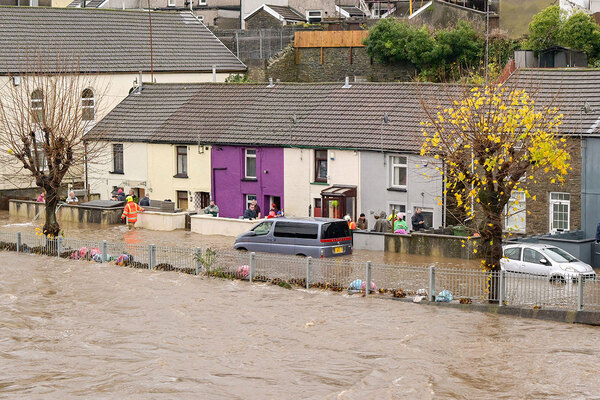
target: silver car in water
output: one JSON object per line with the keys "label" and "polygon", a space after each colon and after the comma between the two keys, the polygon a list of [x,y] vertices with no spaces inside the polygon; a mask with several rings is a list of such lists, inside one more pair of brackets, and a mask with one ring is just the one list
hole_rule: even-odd
{"label": "silver car in water", "polygon": [[320,257],[330,257],[347,255],[352,253],[352,236],[346,220],[319,218],[282,218],[268,219],[257,224],[249,231],[238,236],[234,245],[234,249],[256,252],[266,252],[288,254],[303,256]]}
{"label": "silver car in water", "polygon": [[501,268],[506,271],[543,276],[548,276],[551,281],[558,282],[565,282],[568,280],[577,280],[580,275],[585,279],[596,279],[596,274],[590,265],[579,260],[567,252],[555,246],[545,244],[531,243],[521,243],[519,244],[512,244],[503,246],[503,251],[504,257],[501,261]]}

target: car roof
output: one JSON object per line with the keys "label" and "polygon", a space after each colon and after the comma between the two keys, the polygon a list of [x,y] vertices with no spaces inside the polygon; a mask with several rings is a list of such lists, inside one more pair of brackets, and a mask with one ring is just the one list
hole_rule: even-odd
{"label": "car roof", "polygon": [[505,248],[524,247],[528,247],[534,249],[543,249],[554,248],[558,246],[553,245],[537,243],[530,243],[526,242],[524,243],[512,243],[504,246]]}

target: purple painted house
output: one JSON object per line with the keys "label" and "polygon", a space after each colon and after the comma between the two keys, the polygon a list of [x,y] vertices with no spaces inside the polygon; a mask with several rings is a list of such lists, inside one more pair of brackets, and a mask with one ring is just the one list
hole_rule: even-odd
{"label": "purple painted house", "polygon": [[256,200],[261,209],[262,218],[268,213],[272,203],[276,204],[278,209],[283,209],[284,181],[284,148],[222,146],[214,145],[212,149],[211,157],[212,167],[212,197],[220,208],[219,217],[237,218],[243,214],[252,200]]}

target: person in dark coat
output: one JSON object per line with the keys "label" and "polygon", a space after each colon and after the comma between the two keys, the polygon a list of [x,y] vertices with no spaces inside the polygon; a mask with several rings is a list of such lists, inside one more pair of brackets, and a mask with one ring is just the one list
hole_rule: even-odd
{"label": "person in dark coat", "polygon": [[118,201],[126,201],[126,196],[122,188],[119,188],[118,190],[117,197]]}
{"label": "person in dark coat", "polygon": [[140,206],[145,207],[149,207],[150,205],[150,200],[148,195],[146,194],[140,199],[139,204]]}
{"label": "person in dark coat", "polygon": [[251,204],[249,208],[250,209],[245,210],[243,217],[245,219],[256,219],[257,217],[257,213],[256,213],[254,204]]}
{"label": "person in dark coat", "polygon": [[424,229],[425,229],[424,217],[423,217],[421,208],[417,208],[415,214],[411,217],[412,228],[414,231],[418,231]]}

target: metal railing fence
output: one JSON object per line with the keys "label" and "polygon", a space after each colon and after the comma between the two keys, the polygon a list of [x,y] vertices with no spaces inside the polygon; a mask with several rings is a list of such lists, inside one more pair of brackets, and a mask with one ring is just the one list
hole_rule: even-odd
{"label": "metal railing fence", "polygon": [[449,291],[454,301],[464,303],[493,301],[502,306],[555,309],[600,311],[600,279],[580,276],[574,279],[557,280],[547,276],[535,276],[502,271],[490,271],[469,269],[377,264],[340,258],[316,259],[287,255],[193,248],[164,246],[149,244],[114,242],[59,237],[47,238],[40,234],[0,231],[0,251],[10,251],[113,264],[134,268],[151,269],[231,279],[267,282],[289,288],[294,287],[325,289],[336,291],[389,294],[398,297],[426,295],[430,301],[441,300],[440,292]]}

